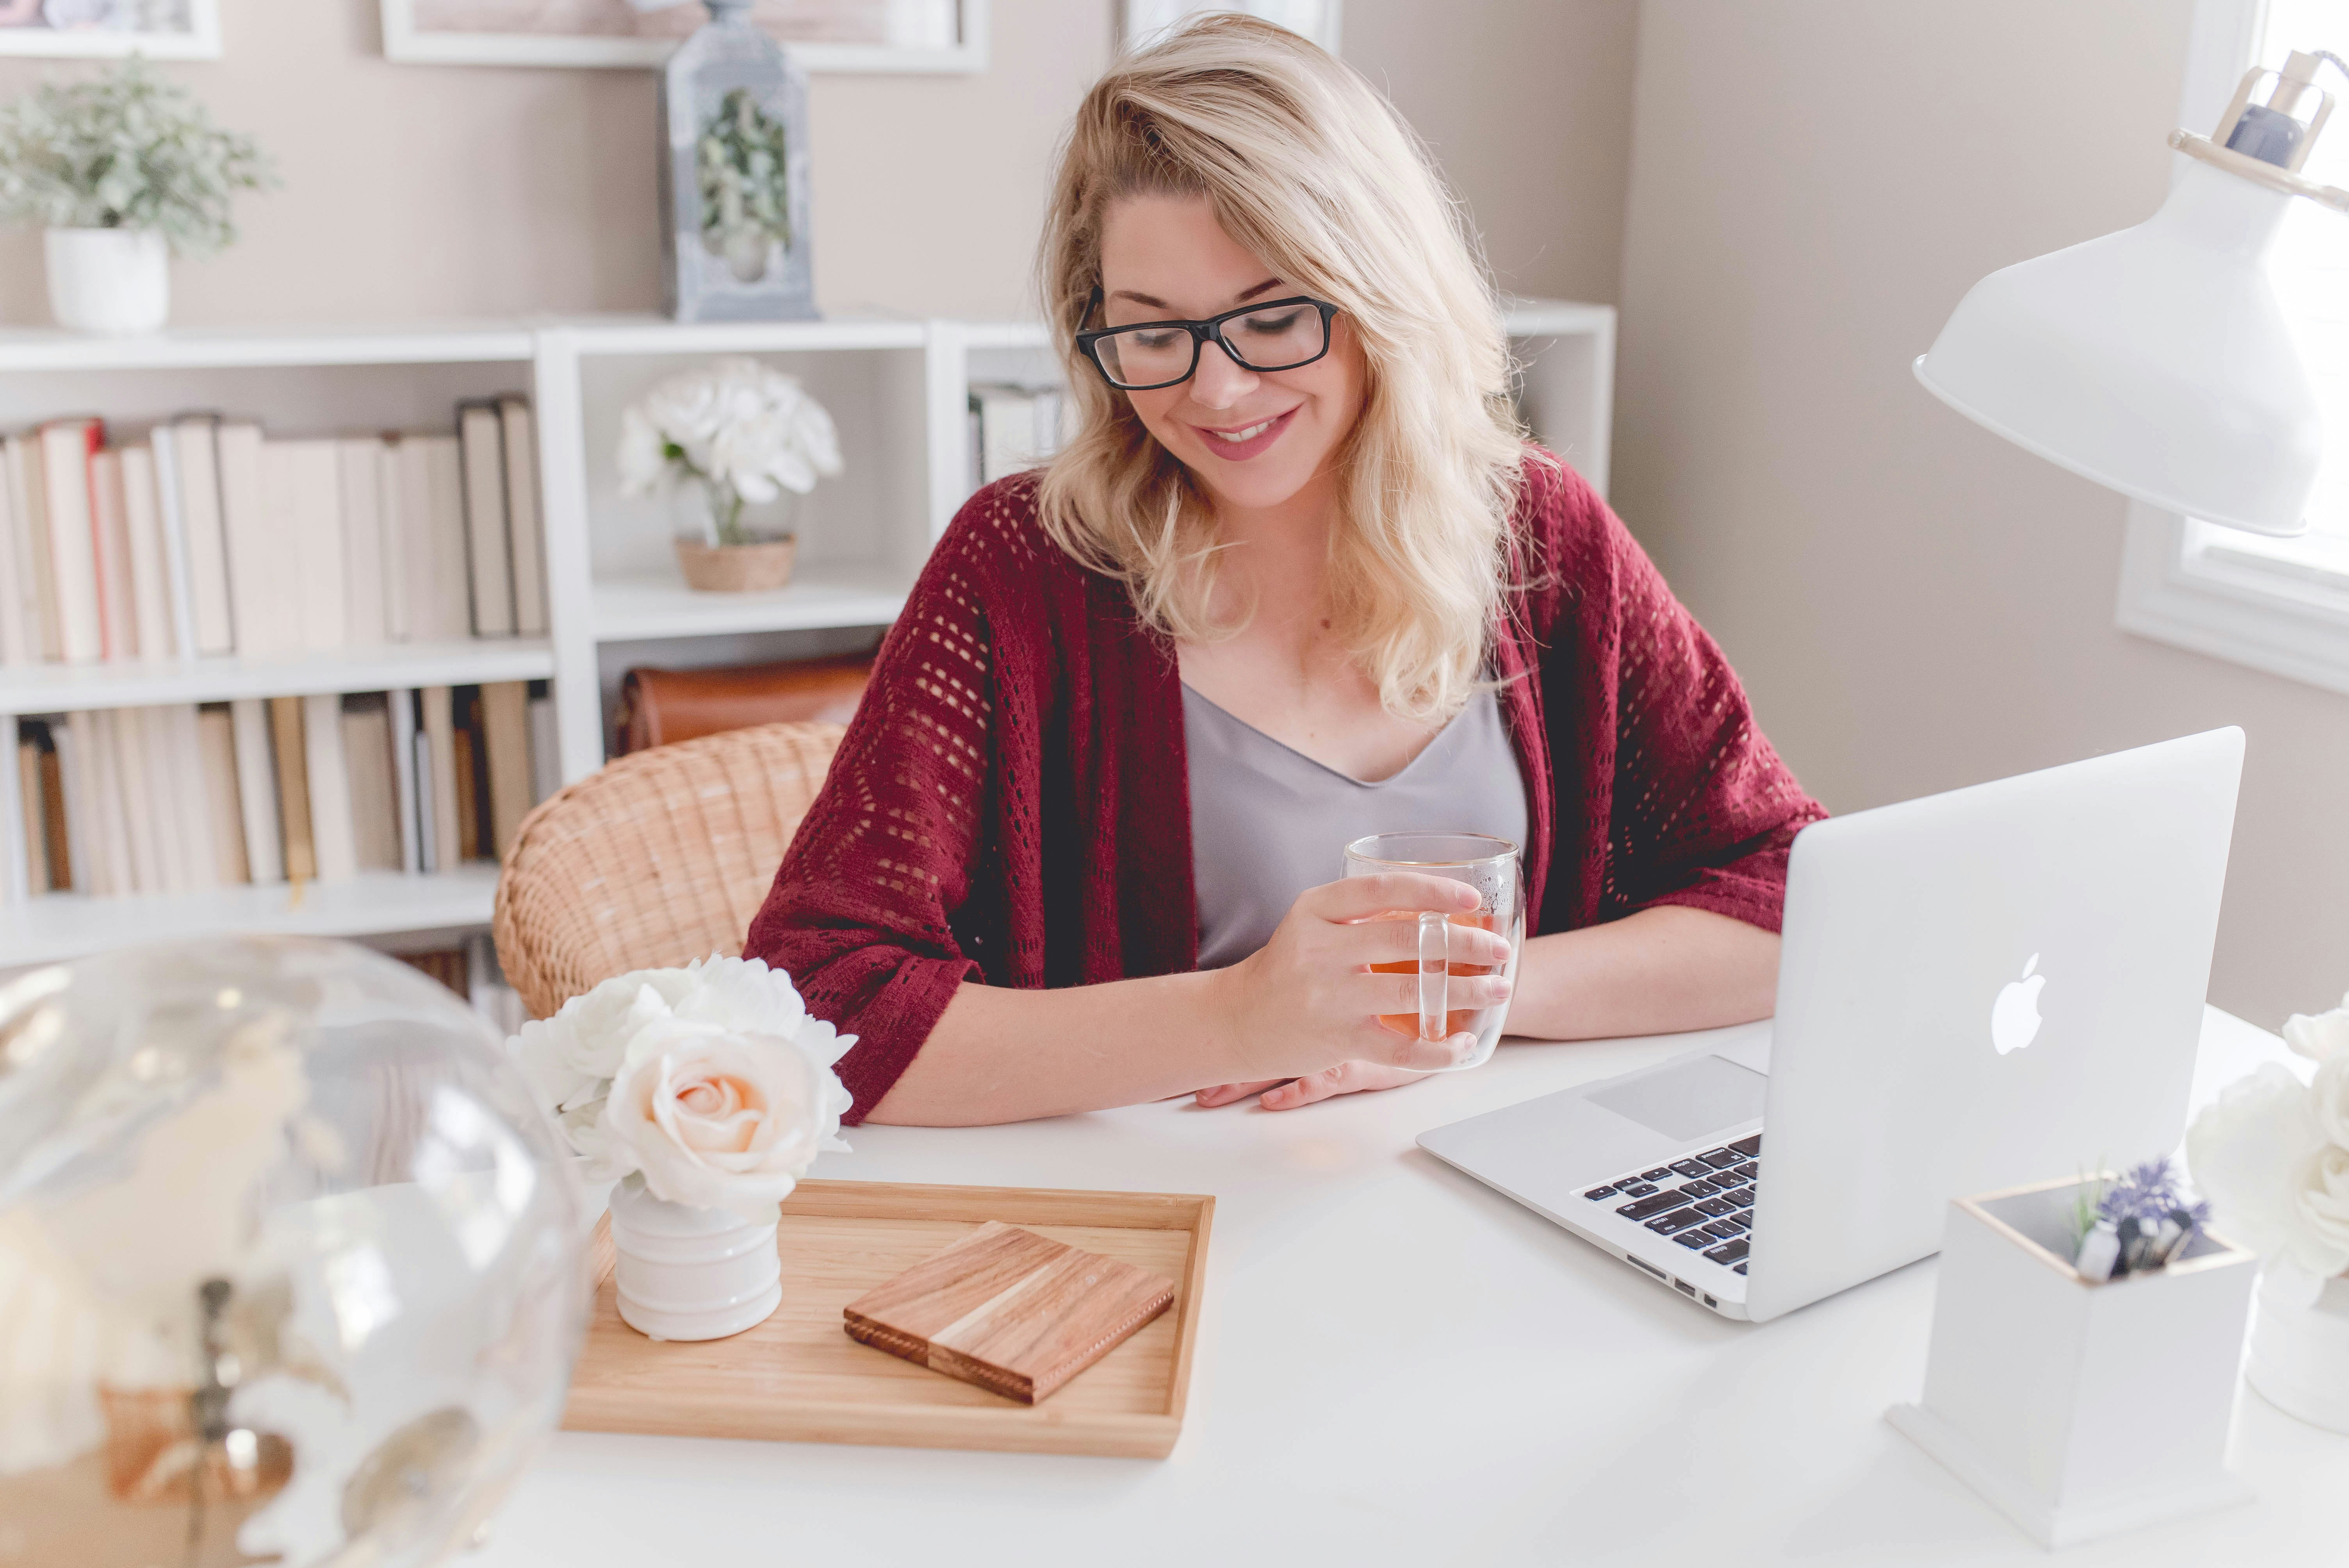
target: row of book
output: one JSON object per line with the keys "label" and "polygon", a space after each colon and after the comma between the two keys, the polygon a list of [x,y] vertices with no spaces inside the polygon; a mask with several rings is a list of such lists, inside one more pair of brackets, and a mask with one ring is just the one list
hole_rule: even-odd
{"label": "row of book", "polygon": [[1055,455],[1070,436],[1074,407],[1062,389],[1006,383],[973,383],[968,400],[971,471],[979,487],[1039,465]]}
{"label": "row of book", "polygon": [[257,422],[210,414],[184,415],[111,448],[98,418],[63,418],[0,440],[0,665],[173,659],[233,654],[263,658],[392,643],[544,634],[547,625],[533,418],[526,398],[515,396],[460,403],[452,432],[267,439]]}
{"label": "row of book", "polygon": [[179,894],[246,883],[345,880],[366,871],[424,873],[503,853],[529,807],[554,791],[558,777],[552,703],[543,683],[515,683],[244,699],[228,703],[92,710],[19,721],[16,750],[28,893]]}

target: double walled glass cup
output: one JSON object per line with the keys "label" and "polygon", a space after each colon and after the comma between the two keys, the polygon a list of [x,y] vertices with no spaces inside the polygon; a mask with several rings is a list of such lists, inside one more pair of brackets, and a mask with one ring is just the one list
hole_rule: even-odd
{"label": "double walled glass cup", "polygon": [[1518,845],[1495,836],[1458,832],[1409,831],[1375,834],[1350,842],[1345,849],[1345,876],[1352,877],[1400,872],[1435,876],[1465,883],[1478,891],[1479,907],[1467,913],[1399,912],[1381,917],[1418,923],[1418,959],[1372,965],[1377,973],[1418,974],[1418,1013],[1381,1016],[1381,1023],[1425,1040],[1439,1041],[1463,1032],[1473,1033],[1476,1043],[1467,1057],[1445,1071],[1482,1066],[1491,1057],[1503,1033],[1508,1009],[1506,1003],[1474,1009],[1450,1006],[1449,979],[1490,975],[1493,966],[1451,959],[1449,931],[1453,925],[1475,926],[1502,934],[1511,946],[1502,975],[1513,983],[1525,931],[1524,886]]}

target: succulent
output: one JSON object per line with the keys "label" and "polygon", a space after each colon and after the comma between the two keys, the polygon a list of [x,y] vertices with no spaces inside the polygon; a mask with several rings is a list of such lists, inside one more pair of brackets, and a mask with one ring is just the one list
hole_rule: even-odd
{"label": "succulent", "polygon": [[229,209],[236,191],[271,189],[277,181],[269,160],[248,138],[222,129],[187,90],[159,79],[136,57],[119,69],[65,85],[50,81],[0,108],[0,222],[61,228],[118,228],[155,231],[181,256],[219,251],[237,237]]}

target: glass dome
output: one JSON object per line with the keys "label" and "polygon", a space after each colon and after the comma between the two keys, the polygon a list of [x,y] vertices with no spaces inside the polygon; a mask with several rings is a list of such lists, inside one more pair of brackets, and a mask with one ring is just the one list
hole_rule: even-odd
{"label": "glass dome", "polygon": [[274,1558],[288,1568],[351,1561],[388,1568],[434,1562],[471,1540],[560,1414],[586,1309],[581,1199],[549,1129],[490,1026],[442,986],[399,962],[344,943],[244,937],[145,947],[27,972],[0,986],[0,1563],[212,1566]]}

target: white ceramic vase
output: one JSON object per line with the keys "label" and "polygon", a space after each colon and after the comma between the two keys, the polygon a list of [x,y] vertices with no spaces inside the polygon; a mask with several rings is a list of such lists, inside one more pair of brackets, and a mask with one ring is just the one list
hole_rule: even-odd
{"label": "white ceramic vase", "polygon": [[2270,1271],[2260,1290],[2246,1376],[2252,1387],[2273,1405],[2303,1421],[2334,1432],[2349,1434],[2349,1275],[2326,1279],[2313,1301]]}
{"label": "white ceramic vase", "polygon": [[50,229],[45,232],[45,252],[51,311],[58,325],[74,331],[117,335],[155,332],[166,324],[169,307],[169,252],[162,234],[147,229]]}
{"label": "white ceramic vase", "polygon": [[781,1297],[776,1213],[752,1222],[730,1211],[696,1208],[662,1200],[633,1179],[613,1189],[610,1214],[618,1311],[624,1321],[655,1340],[708,1340],[740,1333],[762,1322],[777,1309]]}

